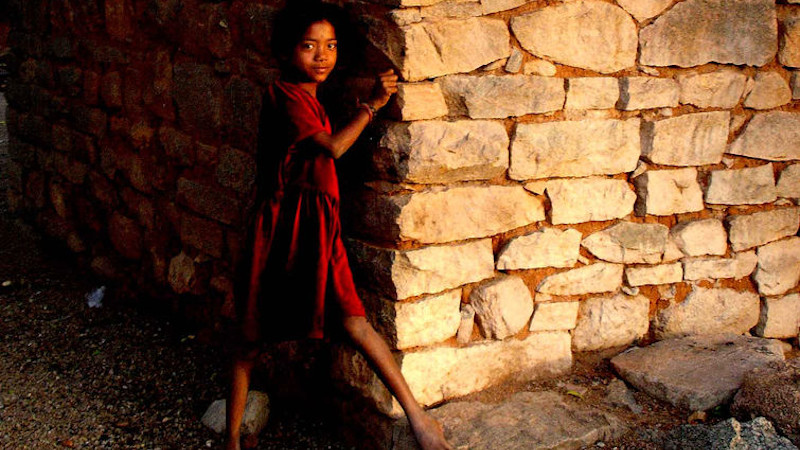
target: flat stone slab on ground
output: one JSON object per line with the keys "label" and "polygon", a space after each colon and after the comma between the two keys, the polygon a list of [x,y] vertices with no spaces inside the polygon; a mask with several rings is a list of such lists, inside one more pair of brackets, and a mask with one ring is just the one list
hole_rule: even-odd
{"label": "flat stone slab on ground", "polygon": [[672,430],[664,436],[662,448],[666,450],[740,450],[759,449],[782,450],[794,450],[798,449],[787,439],[779,435],[769,421],[761,416],[749,422],[739,422],[734,418],[712,425],[683,425]]}
{"label": "flat stone slab on ground", "polygon": [[[626,430],[624,424],[613,415],[580,404],[554,392],[521,392],[498,404],[489,404],[473,401],[454,402],[430,411],[433,416],[442,423],[446,436],[454,448],[476,450],[529,449],[577,449],[594,443],[599,440],[607,440],[622,435]],[[411,430],[404,418],[395,426],[392,450],[418,449]]]}
{"label": "flat stone slab on ground", "polygon": [[730,402],[742,383],[745,374],[772,361],[783,361],[784,357],[780,344],[772,340],[728,334],[689,337],[661,341],[646,347],[631,349],[610,360],[614,368],[624,380],[639,389],[660,400],[694,411],[703,411]]}

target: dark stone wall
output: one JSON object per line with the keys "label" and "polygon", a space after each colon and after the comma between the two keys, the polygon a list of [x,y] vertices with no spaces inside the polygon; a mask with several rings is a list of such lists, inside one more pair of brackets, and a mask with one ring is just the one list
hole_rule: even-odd
{"label": "dark stone wall", "polygon": [[8,198],[11,209],[66,245],[77,255],[80,262],[134,292],[145,292],[153,298],[164,299],[190,317],[210,325],[232,310],[233,265],[241,258],[244,220],[252,203],[255,173],[254,154],[261,95],[267,83],[277,75],[267,46],[271,21],[282,1],[124,0],[10,0],[6,6],[8,12],[11,78],[7,90],[11,159]]}

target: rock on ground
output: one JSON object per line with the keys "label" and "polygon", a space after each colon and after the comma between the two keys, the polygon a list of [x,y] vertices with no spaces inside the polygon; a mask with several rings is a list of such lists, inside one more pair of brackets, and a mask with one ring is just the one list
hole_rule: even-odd
{"label": "rock on ground", "polygon": [[[532,448],[541,449],[576,449],[621,435],[626,427],[615,417],[607,413],[578,404],[555,392],[520,392],[499,404],[489,404],[478,402],[453,402],[431,411],[432,415],[442,423],[447,437],[455,448],[483,449],[492,450]],[[396,425],[392,449],[418,449],[408,423],[404,420]]]}
{"label": "rock on ground", "polygon": [[[661,341],[646,347],[632,349],[613,358],[610,363],[626,382],[656,398],[676,406],[694,411],[703,411],[730,402],[742,383],[744,376],[752,370],[774,361],[779,362],[785,360],[780,344],[771,340],[726,334],[691,337]],[[670,364],[663,363],[670,360]]]}
{"label": "rock on ground", "polygon": [[741,388],[736,395],[731,406],[731,412],[738,418],[743,420],[757,416],[762,416],[772,421],[780,432],[793,440],[795,444],[800,445],[800,360],[796,359],[787,363],[775,363],[756,369],[745,375]]}
{"label": "rock on ground", "polygon": [[787,439],[777,434],[772,424],[763,417],[758,417],[749,422],[741,423],[734,418],[712,425],[683,425],[672,430],[663,437],[663,449],[668,450],[685,450],[689,449],[718,450],[728,449],[735,450],[758,449],[783,450],[793,450],[797,448]]}
{"label": "rock on ground", "polygon": [[[250,391],[248,394],[241,429],[242,435],[257,435],[263,430],[267,423],[269,416],[269,398],[267,394],[259,391]],[[226,428],[226,399],[221,399],[213,402],[209,407],[201,419],[202,423],[219,434],[225,432]]]}

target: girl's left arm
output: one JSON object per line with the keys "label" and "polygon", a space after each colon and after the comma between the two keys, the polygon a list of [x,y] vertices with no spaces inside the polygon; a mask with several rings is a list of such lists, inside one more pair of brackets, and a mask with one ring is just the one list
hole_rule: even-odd
{"label": "girl's left arm", "polygon": [[342,128],[332,134],[322,132],[314,134],[309,138],[315,143],[328,151],[334,159],[338,159],[351,147],[372,119],[373,113],[387,104],[391,96],[397,92],[397,83],[398,77],[392,69],[379,74],[372,97],[367,103],[368,107],[359,108],[358,112],[354,118]]}

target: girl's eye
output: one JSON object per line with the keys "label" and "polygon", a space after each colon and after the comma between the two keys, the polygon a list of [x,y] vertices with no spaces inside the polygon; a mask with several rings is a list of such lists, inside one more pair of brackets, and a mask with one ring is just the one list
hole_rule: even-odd
{"label": "girl's eye", "polygon": [[331,43],[329,44],[328,45],[328,49],[333,50],[339,49],[338,48],[338,43]]}
{"label": "girl's eye", "polygon": [[301,46],[302,49],[306,50],[310,50],[314,48],[314,45],[310,43],[302,43]]}

